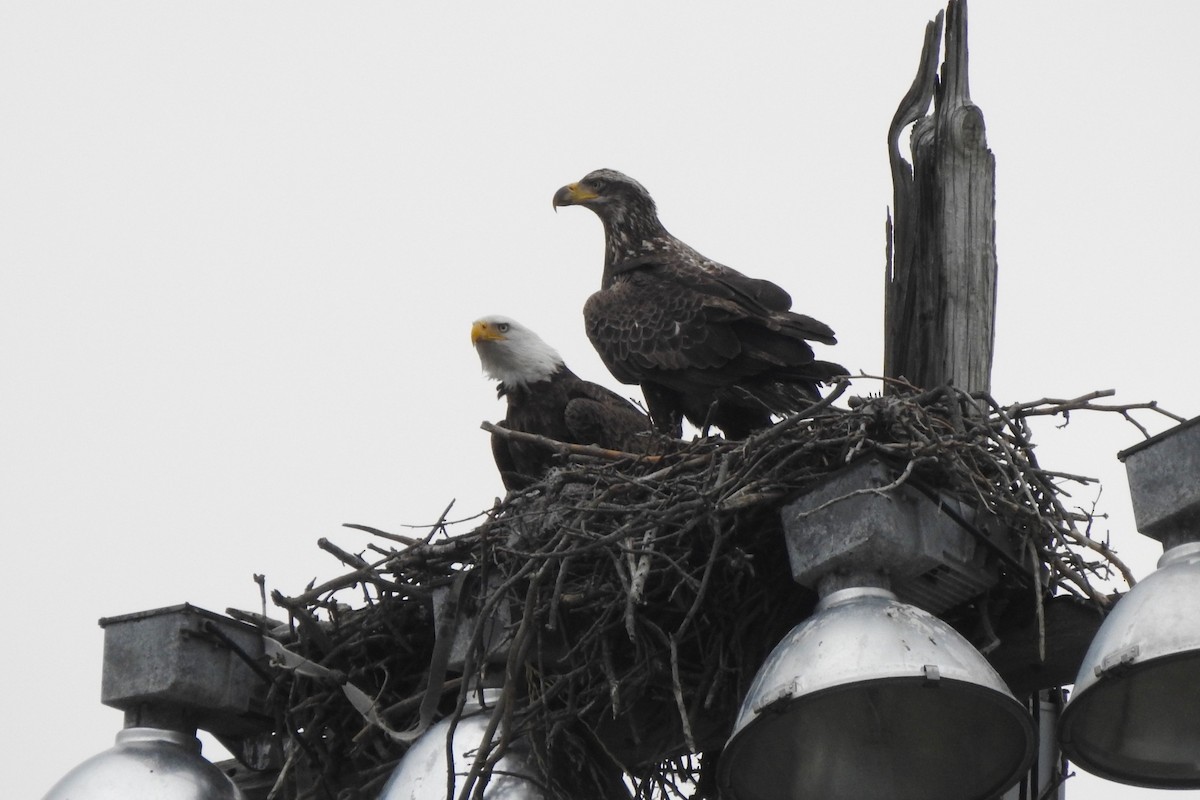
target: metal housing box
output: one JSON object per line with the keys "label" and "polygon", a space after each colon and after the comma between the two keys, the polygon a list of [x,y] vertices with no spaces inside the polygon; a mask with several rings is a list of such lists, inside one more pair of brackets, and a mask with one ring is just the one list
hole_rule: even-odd
{"label": "metal housing box", "polygon": [[1196,417],[1119,453],[1117,457],[1125,463],[1135,520],[1139,531],[1162,542],[1168,547],[1178,543],[1200,539],[1200,417]]}
{"label": "metal housing box", "polygon": [[[459,617],[453,627],[454,635],[447,663],[448,668],[456,672],[463,671],[476,626],[480,623],[483,601],[499,588],[501,582],[498,576],[492,575],[487,579],[482,589],[473,585],[463,590],[462,595],[456,598],[450,585],[435,588],[432,593],[435,618],[440,629],[448,613]],[[508,632],[512,624],[512,613],[506,601],[497,605],[493,615],[482,621],[482,651],[489,664],[504,663],[508,655]]]}
{"label": "metal housing box", "polygon": [[936,615],[979,595],[999,581],[999,571],[988,547],[955,519],[964,520],[996,546],[1011,553],[1005,530],[995,517],[945,497],[936,502],[906,484],[884,492],[878,490],[896,481],[897,473],[877,459],[865,459],[837,472],[781,511],[794,580],[813,589],[824,576],[841,573],[878,572],[888,576],[891,590],[902,600]]}
{"label": "metal housing box", "polygon": [[243,735],[271,728],[271,721],[264,712],[266,683],[234,648],[264,664],[262,634],[254,627],[187,604],[101,619],[99,623],[104,630],[104,646],[101,703],[130,713],[148,709],[153,713],[172,712],[196,726],[220,735]]}

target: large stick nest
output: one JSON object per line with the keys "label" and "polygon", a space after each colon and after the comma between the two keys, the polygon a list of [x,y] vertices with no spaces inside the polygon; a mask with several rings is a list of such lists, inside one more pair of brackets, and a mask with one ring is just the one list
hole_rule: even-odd
{"label": "large stick nest", "polygon": [[[890,465],[900,482],[986,510],[1002,519],[1016,553],[1033,556],[997,564],[1000,580],[985,602],[968,602],[942,616],[970,637],[994,633],[1014,610],[1027,614],[1046,597],[1067,592],[1103,606],[1107,599],[1098,584],[1119,575],[1132,584],[1130,572],[1092,531],[1092,512],[1066,506],[1061,485],[1088,479],[1042,469],[1033,453],[1028,419],[1086,409],[1119,412],[1145,432],[1128,412],[1156,405],[1097,406],[1101,391],[1078,398],[1002,406],[986,395],[945,388],[851,399],[849,410],[833,407],[842,385],[825,401],[744,441],[698,440],[671,455],[640,459],[551,443],[565,458],[540,484],[499,501],[472,532],[449,537],[442,519],[423,541],[367,528],[384,542],[357,556],[321,542],[353,571],[293,597],[272,594],[291,619],[272,632],[287,648],[331,671],[320,678],[278,669],[267,701],[286,755],[274,796],[294,798],[375,797],[411,739],[437,719],[461,711],[470,686],[480,681],[503,689],[490,719],[494,733],[474,764],[458,764],[460,797],[480,796],[492,768],[510,742],[522,737],[541,766],[553,797],[620,796],[623,775],[640,798],[709,794],[711,774],[700,775],[701,754],[721,750],[748,684],[774,644],[812,611],[816,594],[793,582],[779,519],[782,506],[856,459],[872,456]],[[363,690],[354,705],[340,684]]]}

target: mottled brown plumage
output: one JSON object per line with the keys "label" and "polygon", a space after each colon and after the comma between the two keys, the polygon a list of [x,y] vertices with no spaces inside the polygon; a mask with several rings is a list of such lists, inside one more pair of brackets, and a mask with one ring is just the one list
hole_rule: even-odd
{"label": "mottled brown plumage", "polygon": [[601,169],[557,190],[553,205],[583,205],[598,215],[605,229],[605,257],[601,289],[588,298],[584,310],[586,332],[607,367],[620,382],[641,384],[654,425],[661,431],[679,437],[684,416],[695,425],[716,424],[729,438],[741,438],[771,424],[771,415],[797,411],[820,398],[818,385],[846,372],[839,364],[817,360],[808,341],[836,344],[833,330],[819,320],[791,311],[791,295],[772,282],[748,277],[704,256],[666,231],[658,218],[654,201],[639,183],[615,170]]}
{"label": "mottled brown plumage", "polygon": [[[489,316],[474,322],[471,338],[486,374],[498,381],[498,396],[507,400],[507,415],[501,424],[508,429],[536,434],[567,443],[591,445],[638,454],[664,451],[663,437],[655,433],[648,417],[628,400],[602,386],[579,378],[565,365],[559,354],[535,333],[514,320],[500,316]],[[556,462],[556,455],[544,446],[492,436],[492,452],[506,489],[522,489],[541,478]]]}

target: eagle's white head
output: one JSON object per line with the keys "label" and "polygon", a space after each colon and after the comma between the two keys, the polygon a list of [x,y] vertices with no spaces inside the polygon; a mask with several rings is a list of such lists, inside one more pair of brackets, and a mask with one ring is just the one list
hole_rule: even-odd
{"label": "eagle's white head", "polygon": [[512,319],[496,314],[476,320],[472,325],[471,340],[478,354],[484,371],[487,376],[511,387],[523,386],[548,379],[563,366],[563,360],[557,352],[534,332]]}

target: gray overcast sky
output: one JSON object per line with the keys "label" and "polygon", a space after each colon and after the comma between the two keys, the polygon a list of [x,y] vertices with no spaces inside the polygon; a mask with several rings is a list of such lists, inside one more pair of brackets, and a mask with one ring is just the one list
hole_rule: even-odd
{"label": "gray overcast sky", "polygon": [[[185,601],[216,610],[257,607],[256,572],[287,594],[344,570],[314,544],[321,535],[356,550],[368,537],[339,527],[350,521],[391,529],[430,523],[455,498],[454,518],[471,517],[502,491],[479,422],[503,414],[468,342],[471,319],[504,312],[540,332],[580,374],[615,387],[584,338],[579,309],[600,278],[601,226],[587,210],[550,211],[554,189],[601,165],[631,173],[653,192],[667,228],[711,257],[791,290],[798,308],[831,324],[841,343],[827,355],[857,371],[880,372],[884,217],[892,199],[884,134],[915,72],[925,23],[941,8],[937,2],[783,3],[449,3],[155,2],[0,2],[0,482],[8,624],[0,670],[8,695],[2,738],[11,797],[38,797],[71,766],[110,745],[121,715],[98,704],[102,636],[96,619]],[[970,10],[971,87],[998,162],[997,231],[1000,278],[994,393],[1006,402],[1116,388],[1118,401],[1156,400],[1184,417],[1198,415],[1195,228],[1200,157],[1195,146],[1200,5],[975,1]],[[1039,429],[1043,465],[1102,479],[1107,532],[1139,576],[1150,572],[1160,548],[1134,532],[1119,451],[1140,439],[1135,429],[1114,419],[1077,415],[1066,430]],[[1081,777],[1072,781],[1074,798],[1149,798],[1158,795]]]}

